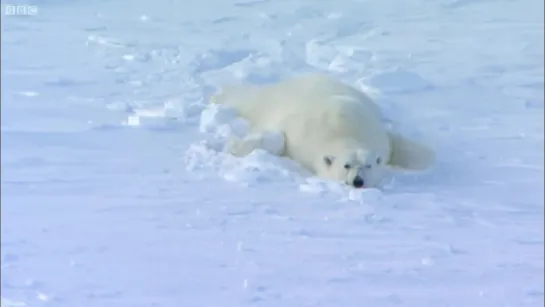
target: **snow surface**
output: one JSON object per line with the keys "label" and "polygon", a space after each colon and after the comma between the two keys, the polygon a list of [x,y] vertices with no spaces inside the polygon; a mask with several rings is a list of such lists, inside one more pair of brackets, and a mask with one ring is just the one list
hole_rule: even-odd
{"label": "snow surface", "polygon": [[[14,0],[11,4],[39,6],[37,16],[2,16],[2,101],[1,288],[2,306],[132,306],[207,306],[343,307],[362,306],[480,306],[543,306],[544,302],[544,46],[544,3],[539,0],[445,0],[317,1],[225,0],[221,1],[131,0],[62,1]],[[243,133],[244,123],[227,110],[215,110],[205,105],[208,98],[221,84],[236,82],[268,83],[300,72],[320,70],[371,93],[385,111],[385,121],[411,136],[433,143],[440,159],[436,168],[422,175],[396,175],[384,190],[354,190],[306,177],[295,163],[259,151],[240,160],[223,153],[226,132]]]}

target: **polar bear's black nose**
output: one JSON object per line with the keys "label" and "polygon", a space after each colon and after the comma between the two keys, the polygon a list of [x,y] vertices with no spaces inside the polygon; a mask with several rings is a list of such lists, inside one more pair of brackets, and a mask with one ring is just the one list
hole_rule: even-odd
{"label": "polar bear's black nose", "polygon": [[361,177],[357,176],[356,176],[353,181],[353,186],[357,188],[359,188],[363,187],[364,183],[363,179]]}

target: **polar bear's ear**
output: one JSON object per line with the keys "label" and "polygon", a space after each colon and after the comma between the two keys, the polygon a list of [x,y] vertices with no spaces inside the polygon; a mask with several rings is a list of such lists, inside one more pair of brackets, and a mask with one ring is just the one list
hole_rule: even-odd
{"label": "polar bear's ear", "polygon": [[404,170],[417,171],[422,171],[432,166],[435,162],[436,158],[433,150],[425,145],[407,138],[399,134],[389,131],[388,133],[391,146],[391,155],[388,163],[391,167]]}
{"label": "polar bear's ear", "polygon": [[324,162],[328,167],[332,165],[334,161],[335,158],[331,155],[327,155],[323,157]]}

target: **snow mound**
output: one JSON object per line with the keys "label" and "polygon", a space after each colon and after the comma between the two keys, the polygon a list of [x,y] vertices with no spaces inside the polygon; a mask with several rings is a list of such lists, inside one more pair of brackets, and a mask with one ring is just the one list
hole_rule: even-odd
{"label": "snow mound", "polygon": [[[246,120],[238,116],[234,109],[215,104],[208,104],[201,113],[199,125],[199,131],[205,136],[205,140],[192,144],[185,154],[186,167],[189,171],[196,172],[202,169],[201,176],[211,172],[218,174],[228,181],[232,181],[246,186],[250,186],[262,183],[279,182],[293,182],[304,180],[304,176],[309,176],[308,172],[295,162],[289,159],[273,155],[264,150],[256,150],[245,157],[235,157],[226,152],[226,147],[229,136],[242,137],[247,135],[250,125]],[[283,146],[284,139],[281,135],[272,133],[265,141],[265,146],[273,150],[279,146]]]}

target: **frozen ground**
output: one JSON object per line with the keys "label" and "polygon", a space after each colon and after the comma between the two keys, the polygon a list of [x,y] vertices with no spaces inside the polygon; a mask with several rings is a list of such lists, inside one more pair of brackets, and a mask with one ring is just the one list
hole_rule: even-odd
{"label": "frozen ground", "polygon": [[[457,0],[297,1],[246,0],[233,1],[119,0],[81,1],[13,1],[12,4],[38,5],[37,16],[2,16],[2,128],[1,288],[2,306],[207,307],[232,306],[302,307],[409,306],[535,307],[544,305],[544,152],[544,45],[543,2],[538,0],[488,1]],[[238,161],[220,152],[223,140],[216,137],[218,118],[201,117],[207,97],[219,85],[230,81],[267,82],[312,69],[326,71],[342,80],[372,92],[398,130],[433,143],[441,160],[432,172],[419,176],[397,175],[384,191],[351,192],[322,182],[308,182],[292,173],[290,164],[261,153]]]}

